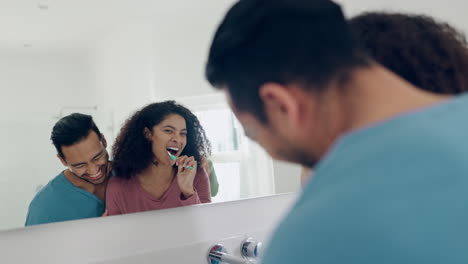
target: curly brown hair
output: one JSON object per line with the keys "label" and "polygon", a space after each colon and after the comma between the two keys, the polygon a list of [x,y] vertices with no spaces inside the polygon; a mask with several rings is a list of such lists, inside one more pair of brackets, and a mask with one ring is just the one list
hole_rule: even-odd
{"label": "curly brown hair", "polygon": [[431,92],[446,94],[457,94],[468,90],[468,51],[465,36],[447,23],[439,22],[429,16],[421,15],[414,15],[397,13],[369,12],[352,18],[349,22],[356,36],[373,59],[402,77],[414,85]]}
{"label": "curly brown hair", "polygon": [[138,111],[129,118],[121,129],[112,148],[113,162],[113,168],[116,177],[128,179],[134,175],[139,173],[152,163],[153,155],[151,144],[144,135],[144,129],[145,127],[151,130],[156,125],[163,121],[168,115],[175,114],[182,116],[185,119],[187,127],[187,143],[181,155],[193,156],[199,164],[211,154],[211,146],[206,136],[205,132],[198,119],[191,111],[174,101],[166,101],[162,102],[149,104]]}

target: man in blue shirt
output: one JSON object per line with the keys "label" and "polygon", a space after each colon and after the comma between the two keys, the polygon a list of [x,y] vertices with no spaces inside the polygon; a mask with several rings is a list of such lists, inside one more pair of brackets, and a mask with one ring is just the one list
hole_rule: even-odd
{"label": "man in blue shirt", "polygon": [[264,264],[297,263],[468,263],[468,170],[468,142],[466,138],[468,109],[468,94],[453,98],[424,91],[404,80],[370,58],[355,40],[339,6],[329,0],[241,0],[231,8],[216,32],[209,54],[206,75],[211,84],[225,91],[231,106],[248,136],[263,146],[274,158],[298,163],[315,169],[314,177],[305,188],[300,198],[274,234],[264,258]]}
{"label": "man in blue shirt", "polygon": [[59,120],[52,129],[51,139],[58,153],[57,157],[67,169],[63,171],[38,192],[30,203],[25,226],[94,217],[105,215],[105,192],[110,168],[109,157],[106,148],[106,140],[95,124],[91,116],[77,113],[73,113]]}

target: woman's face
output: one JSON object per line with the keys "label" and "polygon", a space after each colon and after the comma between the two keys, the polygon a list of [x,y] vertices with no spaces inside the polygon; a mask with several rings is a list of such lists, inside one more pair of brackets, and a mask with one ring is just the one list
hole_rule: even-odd
{"label": "woman's face", "polygon": [[170,114],[161,122],[153,127],[151,133],[148,133],[150,138],[149,138],[152,143],[152,151],[156,159],[159,164],[170,165],[174,165],[175,161],[170,157],[169,153],[174,156],[178,157],[182,152],[187,143],[187,132],[186,123],[185,119],[181,116],[176,114]]}

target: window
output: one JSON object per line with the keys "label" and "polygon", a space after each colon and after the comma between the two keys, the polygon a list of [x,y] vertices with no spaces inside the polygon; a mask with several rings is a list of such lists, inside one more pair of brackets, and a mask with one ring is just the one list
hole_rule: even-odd
{"label": "window", "polygon": [[274,194],[274,190],[273,167],[271,158],[259,147],[245,136],[242,127],[233,114],[225,102],[224,96],[220,95],[209,95],[203,96],[177,99],[176,101],[189,108],[199,119],[212,145],[212,155],[210,159],[213,163],[219,185],[219,192],[212,198],[213,202],[219,202],[264,195]]}
{"label": "window", "polygon": [[239,141],[241,140],[239,132],[239,125],[230,110],[226,108],[195,112],[206,133],[207,137],[210,141],[212,145],[212,155],[210,158],[213,163],[219,185],[221,188],[217,195],[212,198],[213,202],[232,200],[240,199],[241,191],[240,187],[241,155],[239,147]]}

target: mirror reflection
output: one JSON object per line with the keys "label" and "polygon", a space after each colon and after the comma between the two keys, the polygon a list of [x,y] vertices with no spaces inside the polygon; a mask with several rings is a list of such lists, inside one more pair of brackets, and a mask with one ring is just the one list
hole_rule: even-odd
{"label": "mirror reflection", "polygon": [[[274,161],[257,145],[245,137],[242,128],[229,109],[223,95],[215,91],[204,79],[203,72],[209,44],[217,24],[234,1],[222,0],[207,0],[203,4],[184,1],[163,2],[159,1],[50,1],[37,3],[28,1],[3,1],[0,5],[0,27],[4,33],[0,38],[0,86],[2,87],[0,121],[1,216],[0,229],[18,228],[28,225],[127,213],[211,202],[222,202],[299,190],[300,168],[295,165]],[[159,120],[138,119],[144,108],[173,99],[177,104],[168,103],[149,117]],[[289,173],[290,178],[278,177]],[[106,194],[108,184],[112,190]]]}
{"label": "mirror reflection", "polygon": [[[182,1],[109,1],[75,0],[34,2],[9,0],[0,2],[0,28],[4,34],[0,34],[0,121],[0,182],[1,214],[0,229],[16,228],[43,222],[50,222],[165,208],[164,202],[174,205],[164,198],[180,191],[176,206],[209,202],[223,202],[252,197],[296,191],[300,188],[300,168],[296,165],[272,160],[260,147],[248,139],[230,110],[223,95],[213,90],[203,77],[208,48],[215,29],[225,12],[236,1],[226,0],[206,0],[201,3]],[[184,156],[195,157],[193,153],[186,155],[179,138],[172,143],[151,145],[151,165],[166,163],[172,171],[172,177],[153,178],[147,166],[136,170],[143,179],[138,178],[138,193],[149,199],[150,205],[136,199],[133,206],[114,200],[114,211],[106,211],[106,188],[111,175],[120,180],[115,189],[116,193],[130,190],[125,182],[128,172],[118,175],[114,170],[114,150],[124,147],[118,139],[127,134],[122,129],[137,112],[152,103],[173,100],[196,116],[212,151],[203,150],[195,164],[189,165],[195,172],[190,174],[188,184],[177,178],[178,166],[170,166],[171,161],[175,163]],[[59,148],[51,141],[53,128],[63,120],[76,114],[91,117],[97,129],[91,128]],[[448,22],[463,31],[467,27],[462,7],[455,10],[446,5],[434,7],[407,4],[404,9],[413,12],[429,14]],[[397,5],[383,1],[341,1],[350,16],[366,10],[395,9]],[[67,189],[80,196],[72,205],[50,194],[57,184],[69,199]],[[139,135],[145,137],[147,143],[159,135],[156,131],[156,126],[146,125]],[[181,136],[184,127],[173,124],[174,132]],[[129,163],[127,157],[136,158],[127,152],[121,164]],[[50,211],[41,209],[44,203],[54,208]],[[187,134],[190,127],[184,117]],[[45,197],[37,196],[42,190]]]}

